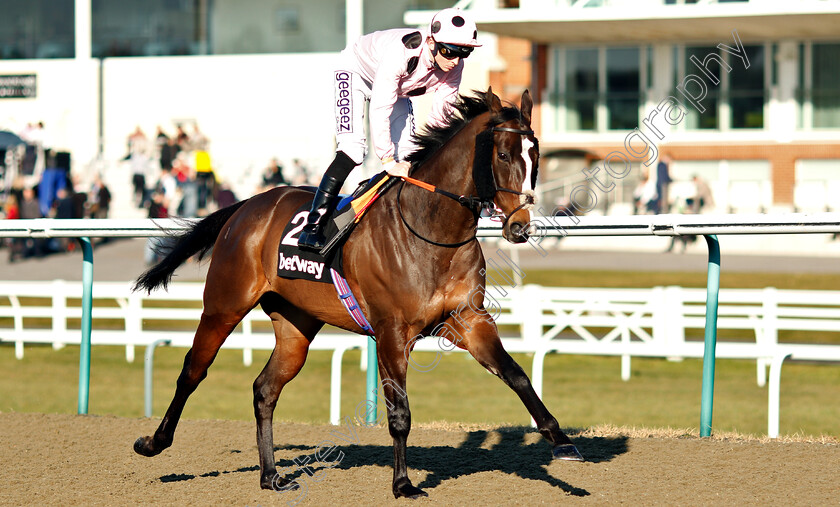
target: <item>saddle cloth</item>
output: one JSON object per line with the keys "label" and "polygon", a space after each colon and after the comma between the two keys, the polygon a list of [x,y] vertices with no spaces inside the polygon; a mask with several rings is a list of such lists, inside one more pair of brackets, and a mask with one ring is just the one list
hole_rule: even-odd
{"label": "saddle cloth", "polygon": [[326,222],[323,231],[328,242],[321,253],[304,250],[298,247],[298,237],[306,223],[311,203],[306,203],[295,213],[283,232],[278,250],[278,276],[293,279],[304,279],[317,282],[333,283],[330,273],[330,267],[343,277],[343,270],[341,264],[341,247],[351,231],[376,199],[390,184],[385,183],[396,181],[384,173],[380,173],[359,186],[353,195],[346,196],[340,201],[332,218]]}

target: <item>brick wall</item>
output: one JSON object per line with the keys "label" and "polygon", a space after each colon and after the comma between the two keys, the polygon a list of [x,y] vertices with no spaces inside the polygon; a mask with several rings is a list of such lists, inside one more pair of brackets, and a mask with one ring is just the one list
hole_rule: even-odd
{"label": "brick wall", "polygon": [[526,89],[530,89],[533,97],[534,91],[531,85],[532,75],[531,52],[531,42],[524,39],[505,37],[499,37],[498,44],[499,58],[505,62],[505,69],[501,71],[491,71],[489,81],[495,93],[503,99],[519,105],[522,93]]}

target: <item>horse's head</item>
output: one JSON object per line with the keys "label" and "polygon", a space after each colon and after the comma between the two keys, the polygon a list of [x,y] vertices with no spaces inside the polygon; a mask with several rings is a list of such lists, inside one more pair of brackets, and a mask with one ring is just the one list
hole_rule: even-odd
{"label": "horse's head", "polygon": [[531,127],[531,115],[533,104],[529,91],[522,93],[520,108],[502,106],[501,100],[489,88],[485,94],[485,100],[489,108],[490,118],[486,129],[477,135],[473,174],[478,194],[482,201],[494,204],[503,213],[503,237],[514,244],[527,241],[528,235],[526,230],[530,217],[529,211],[533,206],[539,156],[538,142]]}

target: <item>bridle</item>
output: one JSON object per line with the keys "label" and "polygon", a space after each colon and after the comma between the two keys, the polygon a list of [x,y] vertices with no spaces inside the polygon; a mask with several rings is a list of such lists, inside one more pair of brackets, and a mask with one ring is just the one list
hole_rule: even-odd
{"label": "bridle", "polygon": [[[519,211],[523,209],[532,209],[535,204],[535,194],[533,189],[522,192],[515,190],[497,186],[492,169],[492,161],[489,165],[489,171],[482,168],[488,165],[486,160],[480,161],[478,152],[480,144],[492,138],[495,132],[507,132],[526,136],[535,134],[533,130],[499,126],[497,125],[480,133],[476,138],[476,150],[475,161],[473,170],[479,196],[472,196],[458,195],[447,191],[425,182],[406,176],[403,180],[398,190],[396,202],[398,213],[403,223],[410,232],[421,240],[436,246],[454,248],[462,246],[476,239],[476,234],[463,241],[451,243],[436,242],[421,235],[407,222],[401,207],[401,193],[407,182],[428,191],[442,195],[455,201],[472,212],[477,221],[482,211],[487,210],[491,213],[489,219],[502,219],[502,229],[506,226],[509,219]],[[500,191],[515,194],[520,197],[520,205],[507,215],[497,208],[494,201],[496,193]],[[489,149],[489,157],[492,157],[492,144],[484,150]],[[489,172],[489,180],[485,175]],[[483,180],[480,185],[479,179]]]}

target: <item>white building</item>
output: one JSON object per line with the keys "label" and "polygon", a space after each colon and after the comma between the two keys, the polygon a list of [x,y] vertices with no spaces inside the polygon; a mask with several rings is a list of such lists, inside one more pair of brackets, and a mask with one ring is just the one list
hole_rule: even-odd
{"label": "white building", "polygon": [[[544,165],[566,180],[566,187],[556,186],[557,192],[568,196],[568,189],[582,181],[582,164],[601,167],[596,186],[615,186],[597,207],[625,200],[638,180],[640,160],[655,162],[657,152],[672,155],[671,177],[687,182],[694,173],[710,182],[720,211],[796,210],[815,211],[840,210],[840,4],[836,0],[477,0],[460,2],[474,14],[480,30],[500,35],[499,49],[509,66],[518,58],[504,49],[522,38],[532,43],[519,51],[532,64],[525,83],[511,75],[490,76],[495,88],[511,87],[509,99],[525,84],[538,93],[541,150],[544,156],[554,151],[566,156]],[[406,14],[406,22],[419,23],[428,18],[429,12],[413,11]],[[635,167],[626,177],[610,178],[606,172],[621,176],[626,159]],[[612,153],[612,172],[603,164]],[[663,115],[669,110],[672,115],[670,125]]]}
{"label": "white building", "polygon": [[[466,0],[457,4],[473,13],[486,46],[472,55],[462,90],[483,89],[489,84],[506,99],[515,100],[528,87],[537,99],[536,125],[543,149],[544,189],[557,201],[584,179],[583,165],[600,168],[598,184],[614,190],[604,192],[596,209],[611,213],[626,211],[644,163],[666,150],[673,158],[671,176],[684,182],[697,173],[711,184],[720,211],[840,209],[840,9],[839,0],[772,1],[768,0]],[[275,156],[288,167],[293,158],[303,159],[316,174],[322,172],[334,153],[330,71],[337,52],[358,35],[378,29],[426,24],[435,10],[454,4],[443,0],[254,0],[243,2],[231,0],[32,0],[5,4],[0,19],[0,129],[20,130],[26,123],[44,121],[51,147],[71,151],[76,174],[105,169],[111,187],[128,187],[130,176],[118,161],[126,154],[127,136],[139,125],[150,138],[158,125],[171,134],[177,124],[198,124],[210,140],[215,169],[242,194],[251,192],[264,166]],[[682,108],[671,107],[671,125],[665,117],[669,96]],[[633,169],[623,174],[624,159]]]}
{"label": "white building", "polygon": [[[245,2],[234,0],[33,0],[4,3],[0,17],[0,130],[21,131],[28,123],[44,121],[50,147],[72,152],[73,172],[80,175],[103,169],[118,199],[131,180],[127,164],[118,163],[127,154],[127,137],[139,126],[150,139],[159,125],[171,135],[180,123],[189,134],[195,122],[210,141],[210,152],[217,173],[234,185],[239,195],[250,195],[269,161],[276,156],[288,171],[294,158],[300,159],[319,175],[334,157],[332,68],[335,57],[347,42],[366,32],[405,25],[401,19],[408,7],[443,8],[453,5],[451,1],[335,0],[252,0]],[[468,87],[486,87],[486,71],[478,64],[465,77]],[[35,86],[16,86],[22,79]],[[362,178],[364,171],[356,171],[355,177]]]}

